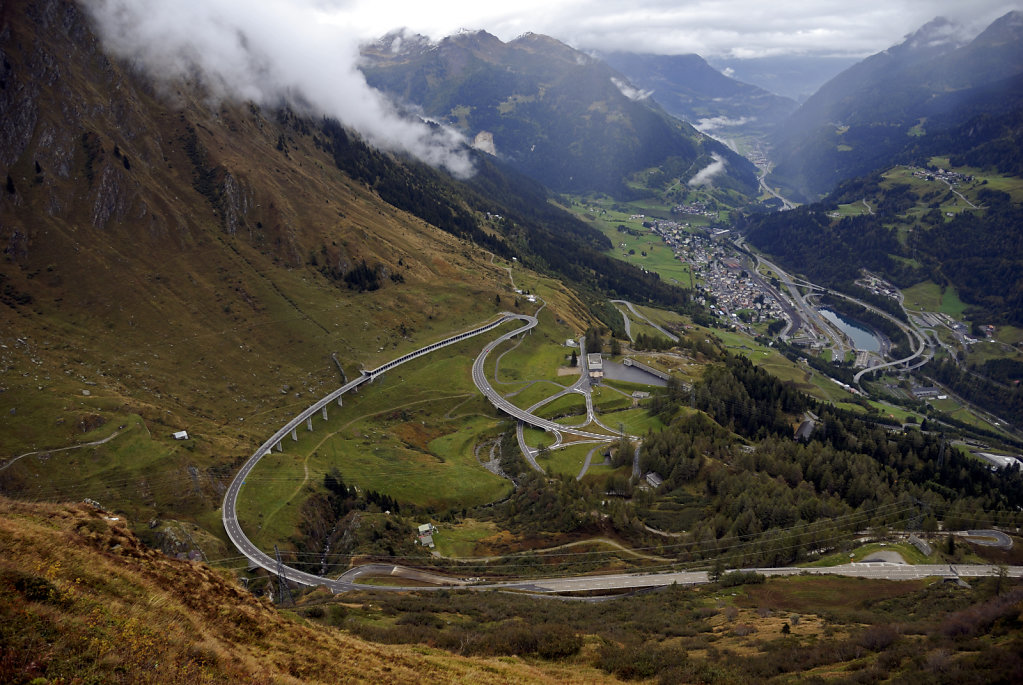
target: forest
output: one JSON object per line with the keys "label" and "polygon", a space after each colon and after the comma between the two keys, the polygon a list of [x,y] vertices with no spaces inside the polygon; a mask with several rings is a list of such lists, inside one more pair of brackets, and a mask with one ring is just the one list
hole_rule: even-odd
{"label": "forest", "polygon": [[749,242],[788,265],[799,264],[799,270],[812,280],[831,287],[842,288],[858,277],[861,267],[881,275],[901,288],[929,279],[939,284],[954,284],[962,300],[972,306],[966,316],[983,319],[985,323],[1023,325],[1023,233],[1008,228],[1023,225],[1023,207],[1002,191],[983,188],[976,194],[983,211],[962,211],[947,219],[936,208],[923,215],[918,222],[908,221],[912,227],[905,245],[899,239],[897,230],[888,224],[905,224],[907,220],[900,214],[914,203],[907,185],[886,191],[874,214],[835,219],[828,215],[838,204],[881,190],[877,177],[846,182],[825,201],[782,213],[750,216],[748,227]]}
{"label": "forest", "polygon": [[[944,435],[893,426],[832,408],[800,393],[743,358],[726,354],[722,363],[711,367],[689,394],[676,385],[656,408],[668,428],[644,438],[641,466],[665,477],[658,495],[676,502],[693,524],[682,550],[695,557],[725,554],[739,565],[784,565],[805,559],[810,550],[827,547],[846,533],[875,526],[902,527],[910,518],[940,520],[950,529],[996,519],[1007,522],[1021,519],[1014,504],[1023,500],[1023,477],[1018,471],[991,473],[982,463],[952,446]],[[804,444],[792,439],[796,417],[812,411],[819,419],[810,441]],[[653,500],[647,506],[655,515],[666,507]]]}

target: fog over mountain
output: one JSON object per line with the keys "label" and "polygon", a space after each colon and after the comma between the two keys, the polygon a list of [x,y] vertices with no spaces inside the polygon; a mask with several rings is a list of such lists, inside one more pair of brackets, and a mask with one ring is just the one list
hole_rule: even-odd
{"label": "fog over mountain", "polygon": [[470,176],[472,169],[461,135],[449,128],[432,126],[400,116],[388,100],[369,87],[356,67],[358,37],[351,27],[331,20],[320,0],[297,0],[293,2],[238,3],[227,0],[190,0],[174,3],[139,3],[128,0],[83,0],[109,52],[130,59],[164,85],[175,79],[199,79],[214,98],[229,98],[272,106],[287,101],[292,107],[341,120],[381,148],[408,152],[433,165],[443,167],[458,176]]}

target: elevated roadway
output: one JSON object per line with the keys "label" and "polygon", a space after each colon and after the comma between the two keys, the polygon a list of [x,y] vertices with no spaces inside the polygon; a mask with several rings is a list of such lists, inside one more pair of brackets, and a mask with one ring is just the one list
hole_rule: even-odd
{"label": "elevated roadway", "polygon": [[[494,406],[522,422],[541,428],[558,436],[568,434],[599,441],[613,441],[614,436],[564,426],[536,416],[514,405],[499,394],[486,379],[483,368],[487,355],[500,344],[535,327],[538,322],[535,316],[505,312],[496,320],[478,328],[455,335],[399,357],[371,370],[363,370],[361,376],[345,384],[306,408],[284,425],[269,438],[247,459],[229,485],[223,501],[222,520],[228,536],[237,549],[252,563],[273,573],[278,571],[277,561],[258,548],[243,531],[237,516],[237,503],[242,487],[253,470],[265,455],[275,448],[281,450],[282,443],[289,435],[297,440],[296,432],[303,423],[311,431],[313,418],[318,412],[326,419],[327,407],[335,401],[340,405],[343,395],[382,376],[400,365],[448,346],[493,330],[505,323],[515,320],[523,321],[524,325],[489,343],[475,360],[473,366],[473,380]],[[285,566],[282,571],[287,580],[307,586],[325,585],[336,592],[355,588],[353,580],[333,580]],[[580,391],[582,378],[571,390]],[[539,468],[526,452],[534,467]]]}
{"label": "elevated roadway", "polygon": [[[343,385],[308,407],[284,425],[261,445],[242,466],[229,485],[223,501],[222,520],[230,540],[249,561],[271,572],[277,572],[277,562],[251,542],[242,529],[237,517],[237,502],[242,486],[263,457],[275,447],[280,450],[282,442],[289,434],[297,440],[296,432],[303,423],[312,431],[313,416],[320,412],[326,419],[327,406],[336,401],[340,406],[342,396],[364,384],[372,381],[400,365],[445,347],[493,330],[506,322],[520,318],[532,319],[531,327],[536,325],[536,318],[506,313],[495,321],[475,329],[458,334],[411,352],[369,371],[363,371],[361,376]],[[288,580],[305,585],[319,585],[324,583],[325,578],[287,567],[284,572]]]}

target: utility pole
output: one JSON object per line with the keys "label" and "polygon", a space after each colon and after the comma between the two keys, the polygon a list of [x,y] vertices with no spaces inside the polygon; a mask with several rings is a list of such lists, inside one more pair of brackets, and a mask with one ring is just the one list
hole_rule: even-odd
{"label": "utility pole", "polygon": [[279,595],[280,599],[279,604],[283,605],[287,604],[294,605],[294,600],[291,593],[284,574],[284,566],[278,546],[275,543],[276,569],[279,581]]}

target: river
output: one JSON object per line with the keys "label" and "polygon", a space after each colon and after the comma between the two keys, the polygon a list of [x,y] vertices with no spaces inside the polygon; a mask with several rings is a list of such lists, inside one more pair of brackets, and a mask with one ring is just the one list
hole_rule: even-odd
{"label": "river", "polygon": [[880,351],[880,341],[873,332],[831,310],[822,308],[818,312],[838,328],[853,341],[853,345],[856,349],[876,352]]}

